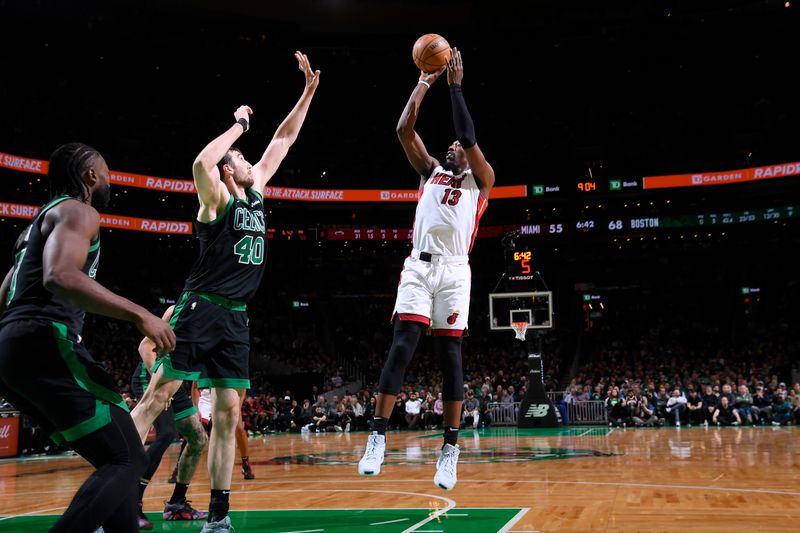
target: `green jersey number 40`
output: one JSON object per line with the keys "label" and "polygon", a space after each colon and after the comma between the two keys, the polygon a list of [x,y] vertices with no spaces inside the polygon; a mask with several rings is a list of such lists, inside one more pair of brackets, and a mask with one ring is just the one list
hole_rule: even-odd
{"label": "green jersey number 40", "polygon": [[248,234],[238,241],[234,247],[234,252],[238,257],[238,262],[242,264],[249,264],[258,265],[262,264],[264,257],[264,240],[262,236],[254,237]]}

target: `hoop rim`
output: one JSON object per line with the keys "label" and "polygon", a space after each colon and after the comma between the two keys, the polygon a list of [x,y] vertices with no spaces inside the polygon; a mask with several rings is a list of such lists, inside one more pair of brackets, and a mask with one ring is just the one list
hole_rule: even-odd
{"label": "hoop rim", "polygon": [[529,325],[531,324],[528,322],[524,322],[520,321],[520,322],[515,321],[510,323],[511,328],[515,333],[515,338],[519,340],[524,340]]}

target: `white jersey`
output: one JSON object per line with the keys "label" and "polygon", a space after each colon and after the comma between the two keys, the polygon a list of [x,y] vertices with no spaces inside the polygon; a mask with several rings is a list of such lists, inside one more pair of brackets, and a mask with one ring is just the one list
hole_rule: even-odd
{"label": "white jersey", "polygon": [[467,170],[456,176],[452,171],[446,170],[441,165],[436,167],[421,188],[416,213],[413,232],[413,248],[420,251],[442,256],[468,256],[477,233],[479,220],[487,206],[488,200],[483,196],[471,170]]}
{"label": "white jersey", "polygon": [[210,389],[200,389],[199,391],[200,393],[198,403],[198,409],[201,419],[206,422],[210,421],[211,419],[212,406],[211,393]]}

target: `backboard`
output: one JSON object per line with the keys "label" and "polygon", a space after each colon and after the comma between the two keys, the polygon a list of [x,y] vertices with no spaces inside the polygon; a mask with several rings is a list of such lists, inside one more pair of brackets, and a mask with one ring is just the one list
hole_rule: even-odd
{"label": "backboard", "polygon": [[489,308],[490,330],[495,331],[512,331],[512,322],[528,322],[528,329],[548,329],[553,327],[553,316],[552,291],[538,291],[535,292],[493,293],[489,295]]}

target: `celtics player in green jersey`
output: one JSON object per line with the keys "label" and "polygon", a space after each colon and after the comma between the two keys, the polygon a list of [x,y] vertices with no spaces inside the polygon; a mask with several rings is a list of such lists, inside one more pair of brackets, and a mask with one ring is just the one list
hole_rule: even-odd
{"label": "celtics player in green jersey", "polygon": [[112,378],[92,356],[82,342],[84,315],[89,312],[132,322],[151,341],[158,352],[170,352],[175,346],[175,336],[166,323],[140,306],[108,290],[95,280],[100,260],[100,215],[96,209],[105,207],[109,199],[109,168],[100,153],[83,143],[69,143],[58,148],[50,158],[48,170],[50,197],[17,241],[14,265],[0,287],[0,395],[35,420],[55,443],[67,443],[96,469],[78,489],[69,506],[50,531],[57,532],[93,532],[102,525],[107,532],[135,533],[138,529],[135,483],[147,468],[147,457],[134,424]]}
{"label": "celtics player in green jersey", "polygon": [[249,328],[246,303],[255,293],[260,283],[265,265],[266,243],[266,224],[262,192],[297,137],[319,82],[320,72],[312,70],[308,57],[297,51],[295,56],[305,79],[302,95],[293,109],[280,125],[259,161],[252,166],[234,144],[249,128],[250,106],[241,106],[234,113],[235,123],[201,151],[193,164],[193,174],[199,200],[195,224],[200,250],[170,321],[177,338],[176,350],[155,362],[150,385],[132,414],[143,442],[153,421],[163,411],[183,380],[197,381],[199,388],[211,388],[213,421],[208,454],[208,463],[211,491],[208,522],[203,528],[204,532],[228,532],[231,528],[228,507],[235,448],[235,433],[240,415],[240,390],[250,388],[248,367],[249,349]]}

